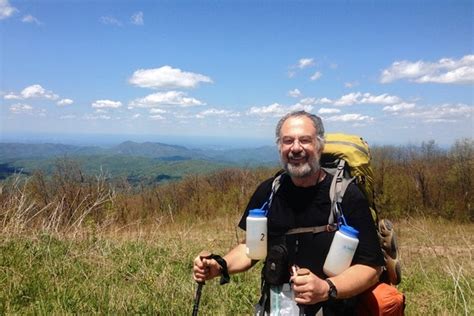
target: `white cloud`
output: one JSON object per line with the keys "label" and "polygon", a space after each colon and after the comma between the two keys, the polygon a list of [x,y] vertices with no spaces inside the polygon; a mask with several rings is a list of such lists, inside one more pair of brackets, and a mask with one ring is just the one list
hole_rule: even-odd
{"label": "white cloud", "polygon": [[18,12],[18,10],[10,5],[8,0],[0,0],[0,20],[8,18],[11,16],[16,12]]}
{"label": "white cloud", "polygon": [[321,108],[318,110],[318,114],[334,114],[342,112],[338,109],[332,108]]}
{"label": "white cloud", "polygon": [[401,101],[401,99],[400,98],[396,96],[392,96],[385,93],[377,96],[372,95],[369,93],[364,93],[360,101],[358,101],[362,104],[383,104],[381,105],[388,104],[393,104]]}
{"label": "white cloud", "polygon": [[135,13],[131,16],[131,23],[135,25],[144,25],[143,14],[143,13],[144,12],[140,11]]}
{"label": "white cloud", "polygon": [[355,113],[351,113],[349,114],[345,114],[337,116],[332,116],[325,119],[325,120],[330,121],[350,122],[370,122],[374,120],[372,117]]}
{"label": "white cloud", "polygon": [[34,84],[23,89],[19,95],[15,94],[16,93],[11,92],[4,96],[5,99],[23,99],[40,98],[52,100],[56,100],[60,97],[59,96],[51,91],[44,89],[41,85],[37,84]]}
{"label": "white cloud", "polygon": [[302,58],[298,61],[298,65],[297,67],[301,69],[307,68],[313,66],[315,63],[313,58]]}
{"label": "white cloud", "polygon": [[256,107],[251,107],[247,113],[248,115],[269,116],[276,117],[281,116],[293,111],[304,110],[308,112],[312,111],[313,107],[314,106],[310,105],[298,103],[291,106],[284,106],[278,103],[274,103],[268,106]]}
{"label": "white cloud", "polygon": [[460,104],[446,104],[442,105],[428,108],[422,108],[417,111],[410,112],[404,113],[405,116],[413,118],[420,119],[424,122],[428,123],[445,122],[456,122],[472,118],[474,113],[474,108],[472,105]]}
{"label": "white cloud", "polygon": [[104,99],[106,100],[96,100],[96,101],[92,103],[92,107],[95,108],[117,108],[122,106],[122,104],[120,101],[116,101],[108,100]]}
{"label": "white cloud", "polygon": [[334,105],[339,106],[343,106],[352,105],[358,103],[359,97],[360,99],[361,93],[359,92],[355,93],[350,93],[343,96],[339,99],[334,102]]}
{"label": "white cloud", "polygon": [[166,65],[162,67],[150,69],[139,69],[135,71],[129,81],[130,84],[140,87],[147,88],[196,88],[201,82],[208,83],[213,83],[212,79],[204,75],[190,72],[185,72],[180,69]]}
{"label": "white cloud", "polygon": [[112,16],[101,16],[99,20],[102,24],[108,25],[121,26],[122,24],[119,20]]}
{"label": "white cloud", "polygon": [[334,106],[347,106],[357,104],[371,104],[388,105],[398,103],[402,101],[399,97],[386,94],[377,95],[373,95],[369,93],[354,92],[342,96],[342,97],[334,102]]}
{"label": "white cloud", "polygon": [[94,113],[103,114],[108,113],[107,109],[101,108],[97,108],[94,112]]}
{"label": "white cloud", "polygon": [[133,119],[137,119],[137,118],[141,117],[141,114],[137,113],[132,116]]}
{"label": "white cloud", "polygon": [[30,14],[23,16],[23,17],[21,21],[25,23],[33,23],[37,25],[42,25],[42,23],[35,17]]}
{"label": "white cloud", "polygon": [[204,111],[202,111],[196,115],[196,118],[202,118],[200,119],[207,117],[212,116],[229,117],[227,118],[236,117],[240,117],[240,113],[234,112],[227,110],[211,108]]}
{"label": "white cloud", "polygon": [[399,112],[409,110],[414,108],[415,107],[415,103],[407,103],[403,102],[401,103],[389,106],[385,106],[383,109],[383,111],[390,112]]}
{"label": "white cloud", "polygon": [[383,83],[388,83],[402,79],[407,79],[413,82],[422,83],[462,84],[470,84],[474,83],[474,55],[465,55],[465,56],[457,60],[449,58],[443,58],[435,62],[425,62],[421,60],[415,62],[405,61],[396,61],[388,68],[382,71],[380,81]]}
{"label": "white cloud", "polygon": [[11,92],[4,95],[4,99],[11,100],[16,100],[21,99],[21,96],[17,95],[12,92]]}
{"label": "white cloud", "polygon": [[358,81],[354,81],[352,82],[348,82],[344,83],[344,86],[347,88],[353,88],[359,85],[359,82]]}
{"label": "white cloud", "polygon": [[88,120],[110,120],[111,118],[111,116],[102,114],[103,115],[92,115],[88,114],[83,116],[83,119]]}
{"label": "white cloud", "polygon": [[310,80],[314,81],[320,78],[321,78],[322,74],[321,72],[317,71],[310,77]]}
{"label": "white cloud", "polygon": [[288,95],[295,98],[301,97],[302,94],[299,89],[295,88],[295,89],[288,91]]}
{"label": "white cloud", "polygon": [[138,98],[130,102],[130,107],[158,107],[164,105],[175,105],[183,107],[197,106],[206,104],[197,99],[191,97],[187,97],[186,93],[179,91],[168,91],[166,92],[158,92],[147,96],[143,98]]}
{"label": "white cloud", "polygon": [[10,106],[10,111],[15,114],[33,114],[33,107],[27,104],[23,104],[19,103]]}
{"label": "white cloud", "polygon": [[57,105],[60,106],[65,106],[73,104],[75,102],[71,99],[65,98],[66,99],[62,99],[57,102]]}
{"label": "white cloud", "polygon": [[167,111],[162,109],[156,108],[151,108],[149,111],[150,114],[162,114],[167,113]]}
{"label": "white cloud", "polygon": [[152,115],[148,117],[152,119],[155,120],[162,120],[166,119],[161,115],[157,114],[156,115]]}

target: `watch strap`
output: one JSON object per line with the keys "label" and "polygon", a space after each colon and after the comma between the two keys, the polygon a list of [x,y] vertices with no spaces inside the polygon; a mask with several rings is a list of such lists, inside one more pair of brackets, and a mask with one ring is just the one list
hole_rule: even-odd
{"label": "watch strap", "polygon": [[325,279],[329,286],[328,295],[328,300],[331,301],[336,300],[337,298],[337,289],[333,282],[329,279]]}

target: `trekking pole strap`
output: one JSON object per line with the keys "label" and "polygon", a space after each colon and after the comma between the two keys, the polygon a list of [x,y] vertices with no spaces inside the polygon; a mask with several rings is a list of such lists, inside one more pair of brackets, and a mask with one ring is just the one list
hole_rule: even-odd
{"label": "trekking pole strap", "polygon": [[212,254],[211,254],[210,258],[216,260],[218,264],[219,264],[221,268],[221,272],[220,285],[223,285],[230,282],[230,276],[228,272],[227,264],[226,260],[221,257],[220,255]]}

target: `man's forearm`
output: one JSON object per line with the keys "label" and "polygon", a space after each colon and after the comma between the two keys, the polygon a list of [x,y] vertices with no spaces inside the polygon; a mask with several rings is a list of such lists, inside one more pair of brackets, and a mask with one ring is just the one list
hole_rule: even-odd
{"label": "man's forearm", "polygon": [[330,278],[336,286],[338,294],[337,297],[339,299],[349,298],[359,294],[363,292],[378,282],[381,271],[381,267],[375,267],[377,268],[359,264],[355,264],[357,265],[352,266],[338,276],[332,277]]}
{"label": "man's forearm", "polygon": [[247,271],[252,265],[252,260],[246,256],[246,243],[240,243],[227,254],[224,257],[227,263],[228,272],[231,274],[236,273]]}

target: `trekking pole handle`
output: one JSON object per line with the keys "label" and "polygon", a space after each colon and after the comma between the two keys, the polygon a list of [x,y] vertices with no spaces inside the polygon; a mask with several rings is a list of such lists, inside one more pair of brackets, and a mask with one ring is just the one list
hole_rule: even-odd
{"label": "trekking pole handle", "polygon": [[[202,289],[205,284],[205,281],[200,281],[202,282],[197,282],[198,284],[195,295],[194,299],[194,303],[192,315],[195,316],[199,315],[198,314],[199,304],[201,296]],[[201,260],[205,259],[209,259],[212,255],[210,252],[206,251],[201,251],[199,255],[200,259]]]}
{"label": "trekking pole handle", "polygon": [[[210,259],[212,255],[209,251],[205,251],[205,250],[199,253],[200,260],[202,261],[204,259]],[[205,281],[202,281],[197,283],[200,284],[204,285],[205,283]]]}
{"label": "trekking pole handle", "polygon": [[[308,275],[311,273],[309,269],[305,268],[301,268],[296,270],[296,274],[299,276],[303,276]],[[299,310],[299,314],[300,316],[304,316],[305,314],[305,310],[304,305],[298,304]]]}

